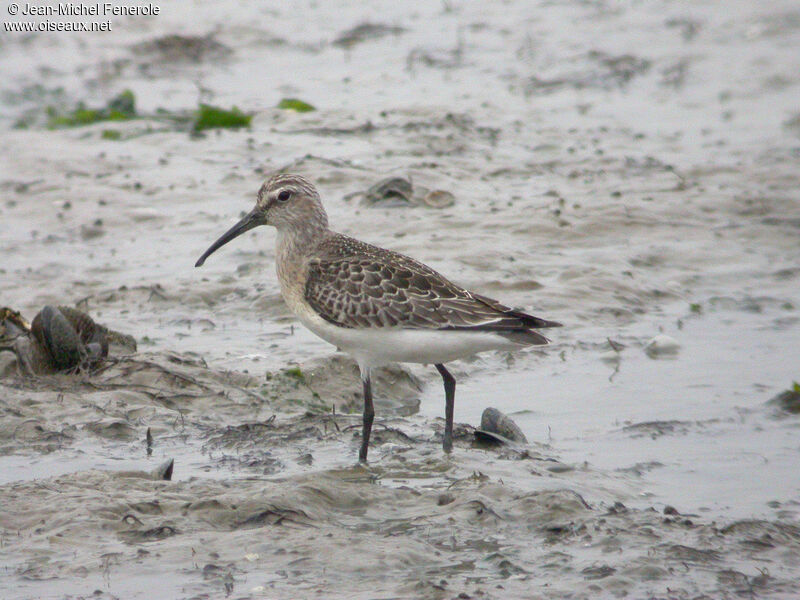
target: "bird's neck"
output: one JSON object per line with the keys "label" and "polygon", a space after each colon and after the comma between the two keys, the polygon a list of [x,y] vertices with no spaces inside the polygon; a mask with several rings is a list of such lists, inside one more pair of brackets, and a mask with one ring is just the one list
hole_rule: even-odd
{"label": "bird's neck", "polygon": [[325,225],[318,227],[312,227],[278,229],[276,248],[276,268],[283,295],[288,300],[287,294],[301,293],[295,289],[305,278],[305,271],[307,267],[307,258],[324,238],[330,233]]}
{"label": "bird's neck", "polygon": [[279,262],[283,262],[287,260],[297,261],[313,251],[316,246],[330,233],[327,228],[327,224],[322,223],[314,224],[309,222],[306,226],[297,228],[293,227],[279,228],[277,232],[277,257]]}

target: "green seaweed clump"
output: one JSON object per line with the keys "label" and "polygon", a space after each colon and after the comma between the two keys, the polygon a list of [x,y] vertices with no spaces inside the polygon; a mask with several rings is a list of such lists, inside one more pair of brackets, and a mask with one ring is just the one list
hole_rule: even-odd
{"label": "green seaweed clump", "polygon": [[217,128],[236,128],[249,126],[253,116],[242,112],[234,106],[231,110],[227,110],[209,105],[201,104],[197,113],[193,128],[196,132],[208,129]]}
{"label": "green seaweed clump", "polygon": [[293,98],[284,98],[278,103],[277,108],[285,110],[293,110],[300,113],[309,112],[316,110],[314,106],[307,103],[299,99]]}
{"label": "green seaweed clump", "polygon": [[108,103],[108,108],[111,114],[123,115],[128,118],[132,118],[136,116],[135,103],[135,96],[131,90],[125,90]]}
{"label": "green seaweed clump", "polygon": [[60,113],[52,106],[47,108],[48,128],[53,129],[65,127],[73,127],[89,125],[101,121],[119,121],[128,120],[136,117],[134,93],[129,90],[125,90],[113,99],[103,108],[88,108],[81,102],[72,112]]}
{"label": "green seaweed clump", "polygon": [[295,366],[285,369],[284,373],[288,376],[298,380],[299,381],[304,381],[304,376],[300,367]]}
{"label": "green seaweed clump", "polygon": [[790,415],[800,415],[800,383],[793,381],[792,385],[789,389],[782,391],[766,403],[776,408],[776,416],[780,418]]}

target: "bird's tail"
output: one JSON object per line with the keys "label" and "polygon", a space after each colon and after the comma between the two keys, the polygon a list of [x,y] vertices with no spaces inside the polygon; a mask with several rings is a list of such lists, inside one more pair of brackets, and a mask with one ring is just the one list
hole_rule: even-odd
{"label": "bird's tail", "polygon": [[527,329],[520,329],[516,330],[509,330],[497,331],[496,333],[511,342],[522,346],[541,345],[546,345],[550,343],[549,339],[535,331]]}

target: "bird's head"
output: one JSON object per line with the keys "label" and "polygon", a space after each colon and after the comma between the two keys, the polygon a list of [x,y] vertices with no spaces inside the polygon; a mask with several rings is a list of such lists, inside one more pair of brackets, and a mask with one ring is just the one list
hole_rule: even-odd
{"label": "bird's head", "polygon": [[197,262],[196,267],[202,266],[206,258],[218,249],[240,235],[260,225],[271,225],[280,230],[301,230],[305,228],[327,229],[327,217],[316,188],[307,180],[299,175],[279,174],[273,176],[263,184],[258,193],[255,207],[251,211],[210,246]]}

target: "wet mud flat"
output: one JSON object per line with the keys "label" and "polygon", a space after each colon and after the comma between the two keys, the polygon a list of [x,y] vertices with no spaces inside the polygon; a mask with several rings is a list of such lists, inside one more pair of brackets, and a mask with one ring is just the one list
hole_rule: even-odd
{"label": "wet mud flat", "polygon": [[[214,370],[195,360],[170,353],[122,357],[93,375],[60,375],[37,381],[7,378],[2,381],[2,453],[27,459],[27,476],[6,478],[1,487],[4,577],[14,597],[145,597],[157,578],[160,593],[172,597],[286,598],[322,594],[328,597],[490,598],[623,596],[684,598],[776,595],[789,598],[800,592],[795,573],[800,555],[800,526],[779,520],[751,519],[716,521],[704,515],[682,513],[672,506],[643,506],[632,485],[608,472],[560,462],[546,445],[486,447],[476,442],[473,427],[457,426],[453,456],[441,454],[442,422],[397,416],[403,409],[379,404],[383,418],[376,429],[373,461],[368,466],[355,464],[359,415],[314,408],[315,391],[295,371],[275,373],[267,384],[257,378]],[[52,462],[79,462],[87,452],[106,457],[106,465],[47,477]],[[337,358],[307,366],[308,372],[339,368]],[[176,460],[170,481],[159,467],[167,456]]]}
{"label": "wet mud flat", "polygon": [[[800,16],[795,2],[694,3],[510,2],[489,12],[480,4],[381,5],[379,9],[321,5],[303,10],[252,3],[235,12],[176,0],[157,20],[130,19],[110,37],[5,36],[0,44],[0,151],[0,303],[31,317],[45,305],[73,305],[109,328],[135,337],[137,353],[117,353],[90,374],[19,377],[7,352],[0,353],[0,583],[6,598],[152,597],[154,580],[173,598],[598,598],[798,598],[800,485],[797,475],[799,419],[788,394],[800,376],[797,340],[800,333],[800,115],[798,111]],[[280,169],[298,172],[317,183],[336,229],[417,257],[467,287],[564,323],[545,352],[495,353],[451,365],[458,380],[456,449],[450,458],[441,454],[441,383],[431,368],[389,369],[375,383],[377,419],[370,465],[356,466],[361,394],[354,365],[299,327],[278,296],[271,231],[255,231],[198,270],[191,267],[207,245],[249,208],[265,175]],[[487,405],[511,415],[531,442],[526,448],[477,446],[473,429]]]}

